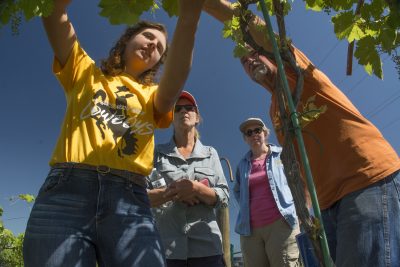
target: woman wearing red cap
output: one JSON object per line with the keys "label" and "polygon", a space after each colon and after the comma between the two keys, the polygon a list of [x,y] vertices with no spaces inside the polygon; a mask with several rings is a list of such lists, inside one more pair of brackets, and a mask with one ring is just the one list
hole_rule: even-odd
{"label": "woman wearing red cap", "polygon": [[200,121],[199,109],[195,99],[190,93],[183,91],[175,105],[173,122],[174,134],[170,142],[156,146],[155,155],[155,170],[149,179],[152,188],[148,192],[152,206],[155,207],[154,212],[164,247],[167,260],[167,267],[174,267],[183,266],[192,267],[199,266],[224,267],[221,233],[216,220],[215,208],[221,205],[227,205],[229,197],[227,185],[217,152],[213,147],[203,145],[199,139],[199,134],[196,127]]}

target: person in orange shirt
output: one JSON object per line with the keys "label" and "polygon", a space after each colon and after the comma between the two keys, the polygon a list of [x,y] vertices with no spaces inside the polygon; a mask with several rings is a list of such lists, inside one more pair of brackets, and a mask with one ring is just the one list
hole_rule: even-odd
{"label": "person in orange shirt", "polygon": [[[400,161],[398,155],[376,127],[362,115],[346,96],[335,86],[325,74],[315,67],[311,61],[296,47],[290,46],[299,67],[304,70],[304,88],[300,99],[298,113],[305,114],[312,109],[315,114],[302,124],[303,129],[309,133],[303,136],[315,184],[331,255],[337,266],[400,266]],[[282,145],[283,137],[276,93],[277,67],[273,59],[266,58],[253,50],[240,60],[244,69],[251,79],[265,88],[272,96],[271,100],[270,115],[278,140]],[[234,10],[230,2],[223,0],[207,1],[203,9],[220,21],[226,21],[232,17]],[[271,44],[264,36],[265,31],[256,30],[256,26],[265,26],[265,22],[255,16],[250,23],[250,31],[255,41],[267,51],[272,51]],[[285,70],[292,91],[296,81],[296,74],[289,66]]]}

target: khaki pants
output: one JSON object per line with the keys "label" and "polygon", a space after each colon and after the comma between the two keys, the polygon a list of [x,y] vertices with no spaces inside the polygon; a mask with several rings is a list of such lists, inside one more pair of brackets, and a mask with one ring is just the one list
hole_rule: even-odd
{"label": "khaki pants", "polygon": [[254,229],[252,229],[252,234],[249,236],[240,236],[241,248],[244,260],[245,267],[290,267],[299,266],[299,252],[296,241],[295,236],[300,232],[298,226],[294,229],[291,229],[284,219],[282,218],[266,226]]}

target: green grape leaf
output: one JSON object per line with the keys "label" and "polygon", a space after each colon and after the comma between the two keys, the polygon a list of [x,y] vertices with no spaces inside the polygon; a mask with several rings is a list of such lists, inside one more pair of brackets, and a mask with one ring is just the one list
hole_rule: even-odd
{"label": "green grape leaf", "polygon": [[375,38],[376,37],[379,35],[381,27],[382,27],[381,25],[376,23],[372,23],[364,26],[365,30],[365,34],[366,36],[368,35]]}
{"label": "green grape leaf", "polygon": [[101,0],[98,6],[102,9],[100,15],[108,18],[110,23],[115,25],[116,24],[126,24],[131,25],[135,23],[139,20],[140,15],[144,12],[150,10],[154,5],[154,1],[152,0]]}
{"label": "green grape leaf", "polygon": [[22,200],[24,200],[29,203],[34,201],[35,199],[36,198],[32,195],[28,194],[20,194],[18,197]]}
{"label": "green grape leaf", "polygon": [[241,7],[241,3],[240,2],[236,2],[231,4],[232,9],[237,10],[235,9],[240,9]]}
{"label": "green grape leaf", "polygon": [[373,17],[375,21],[381,19],[382,13],[384,12],[385,6],[385,2],[381,0],[375,0],[368,3],[364,3],[363,7],[361,9],[361,16],[366,19],[368,19],[371,17]]}
{"label": "green grape leaf", "polygon": [[242,44],[236,44],[236,45],[233,52],[234,56],[234,57],[239,58],[240,58],[248,54],[249,52],[247,48]]}
{"label": "green grape leaf", "polygon": [[[275,15],[275,11],[274,9],[272,0],[264,0],[264,2],[268,11],[269,15],[271,16]],[[287,15],[291,9],[291,5],[289,1],[285,0],[281,0],[281,3],[282,1],[284,5],[283,14],[286,15]],[[256,6],[258,11],[262,11],[261,7],[258,1],[256,4]],[[292,0],[291,2],[293,2]]]}
{"label": "green grape leaf", "polygon": [[[270,16],[274,15],[273,4],[272,0],[264,0],[264,2],[267,8],[268,12]],[[262,11],[261,7],[258,1],[257,0],[256,6],[258,11]]]}
{"label": "green grape leaf", "polygon": [[334,25],[334,31],[338,39],[342,39],[346,38],[349,34],[349,28],[351,32],[351,27],[353,24],[353,18],[354,18],[353,14],[351,11],[347,12],[340,13],[332,17],[332,21]]}
{"label": "green grape leaf", "polygon": [[226,38],[231,38],[232,34],[233,35],[231,27],[231,20],[228,20],[224,22],[223,31],[222,29],[222,34],[223,38],[228,39]]}
{"label": "green grape leaf", "polygon": [[348,39],[349,42],[351,42],[355,40],[359,40],[365,36],[365,34],[363,30],[361,29],[360,25],[361,23],[356,22],[352,28],[352,29],[347,39]]}
{"label": "green grape leaf", "polygon": [[231,26],[232,30],[240,30],[240,21],[239,17],[233,16],[233,18],[232,18],[230,26]]}
{"label": "green grape leaf", "polygon": [[22,0],[19,3],[20,8],[22,9],[26,20],[28,21],[29,20],[33,17],[35,16],[35,14],[37,11],[36,1]]}
{"label": "green grape leaf", "polygon": [[398,28],[400,27],[400,9],[398,12],[392,11],[389,14],[389,15],[387,19],[387,24],[391,27],[395,29],[397,28],[399,30]]}
{"label": "green grape leaf", "polygon": [[154,3],[150,10],[151,13],[155,13],[156,10],[160,8],[158,4],[155,2]]}
{"label": "green grape leaf", "polygon": [[224,22],[224,25],[222,33],[223,33],[223,38],[232,38],[234,41],[234,36],[237,35],[238,32],[240,32],[240,22],[239,17],[233,16],[232,19]]}
{"label": "green grape leaf", "polygon": [[222,35],[224,39],[230,38],[232,36],[232,32],[231,28],[225,27],[224,28],[222,32]]}
{"label": "green grape leaf", "polygon": [[385,51],[390,51],[394,49],[395,49],[397,34],[393,29],[389,28],[382,28],[379,34],[378,39],[380,41],[382,49]]}
{"label": "green grape leaf", "polygon": [[179,15],[179,7],[178,0],[163,0],[162,2],[162,6],[163,8],[167,13],[170,17],[177,16]]}
{"label": "green grape leaf", "polygon": [[50,15],[54,7],[54,2],[51,0],[19,0],[18,4],[20,8],[23,12],[25,17],[26,22],[36,16],[46,16]]}
{"label": "green grape leaf", "polygon": [[292,6],[289,2],[285,2],[284,11],[284,15],[288,15],[291,10],[292,10]]}
{"label": "green grape leaf", "polygon": [[383,78],[382,67],[382,63],[379,55],[376,48],[375,40],[370,36],[366,36],[365,38],[361,39],[357,42],[357,46],[354,55],[358,60],[358,63],[364,66],[366,72],[370,75],[373,73],[382,80]]}
{"label": "green grape leaf", "polygon": [[50,0],[41,0],[42,4],[38,6],[39,8],[40,16],[45,17],[49,16],[53,12],[54,6],[54,1]]}
{"label": "green grape leaf", "polygon": [[6,0],[0,2],[0,20],[1,24],[6,25],[10,22],[11,17],[17,12],[17,6],[15,5],[13,0]]}
{"label": "green grape leaf", "polygon": [[306,0],[306,9],[310,9],[314,11],[321,11],[325,6],[324,0]]}
{"label": "green grape leaf", "polygon": [[148,11],[156,5],[155,1],[153,0],[130,0],[128,1],[130,4],[130,8],[136,12],[136,13],[141,14],[144,12]]}
{"label": "green grape leaf", "polygon": [[108,18],[110,23],[113,24],[121,24],[125,22],[127,22],[127,24],[133,24],[137,21],[139,17],[137,13],[134,13],[134,11],[130,10],[128,1],[121,2],[116,0],[101,0],[98,5],[102,10],[100,11],[100,15],[105,17]]}
{"label": "green grape leaf", "polygon": [[327,3],[330,3],[330,7],[332,7],[335,11],[344,10],[348,10],[352,8],[354,3],[355,4],[359,1],[355,0],[333,0]]}
{"label": "green grape leaf", "polygon": [[235,47],[233,53],[235,58],[236,57],[241,57],[245,55],[249,52],[245,45],[240,27],[240,21],[239,17],[233,16],[231,20],[224,23],[224,27],[222,32],[223,34],[223,38],[228,38],[232,39],[235,43]]}
{"label": "green grape leaf", "polygon": [[336,15],[332,17],[332,21],[334,25],[334,31],[338,39],[342,39],[347,38],[349,42],[363,38],[365,36],[365,32],[360,28],[359,24],[360,24],[364,23],[362,18],[358,18],[354,16],[352,11],[346,11],[348,12],[343,12]]}

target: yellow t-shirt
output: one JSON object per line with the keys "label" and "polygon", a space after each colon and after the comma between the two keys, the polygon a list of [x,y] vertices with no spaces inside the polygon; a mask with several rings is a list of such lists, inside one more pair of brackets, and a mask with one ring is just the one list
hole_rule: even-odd
{"label": "yellow t-shirt", "polygon": [[[351,102],[330,80],[324,73],[317,69],[303,53],[297,49],[292,48],[298,65],[305,70],[304,75],[304,85],[297,112],[304,114],[300,119],[302,125],[304,142],[308,156],[321,209],[326,209],[344,196],[350,193],[366,187],[384,178],[400,169],[400,159],[396,152],[372,123],[365,118]],[[283,141],[277,96],[272,89],[272,95],[270,113],[271,118],[280,143]],[[296,75],[291,68],[286,68],[287,77],[291,88],[295,88]],[[270,70],[270,75],[276,77],[276,64],[271,61],[267,65]],[[275,78],[271,77],[267,82],[269,87],[274,88],[275,84]]]}
{"label": "yellow t-shirt", "polygon": [[106,76],[102,72],[76,41],[65,66],[61,67],[56,58],[52,69],[64,89],[67,102],[66,113],[57,144],[50,161],[50,165],[65,162],[75,162],[89,164],[94,166],[105,165],[111,168],[131,171],[147,176],[151,171],[153,163],[154,141],[154,128],[165,128],[169,126],[172,120],[172,111],[161,116],[155,116],[153,101],[157,86],[145,86],[136,82],[134,78],[126,74],[114,76]]}

